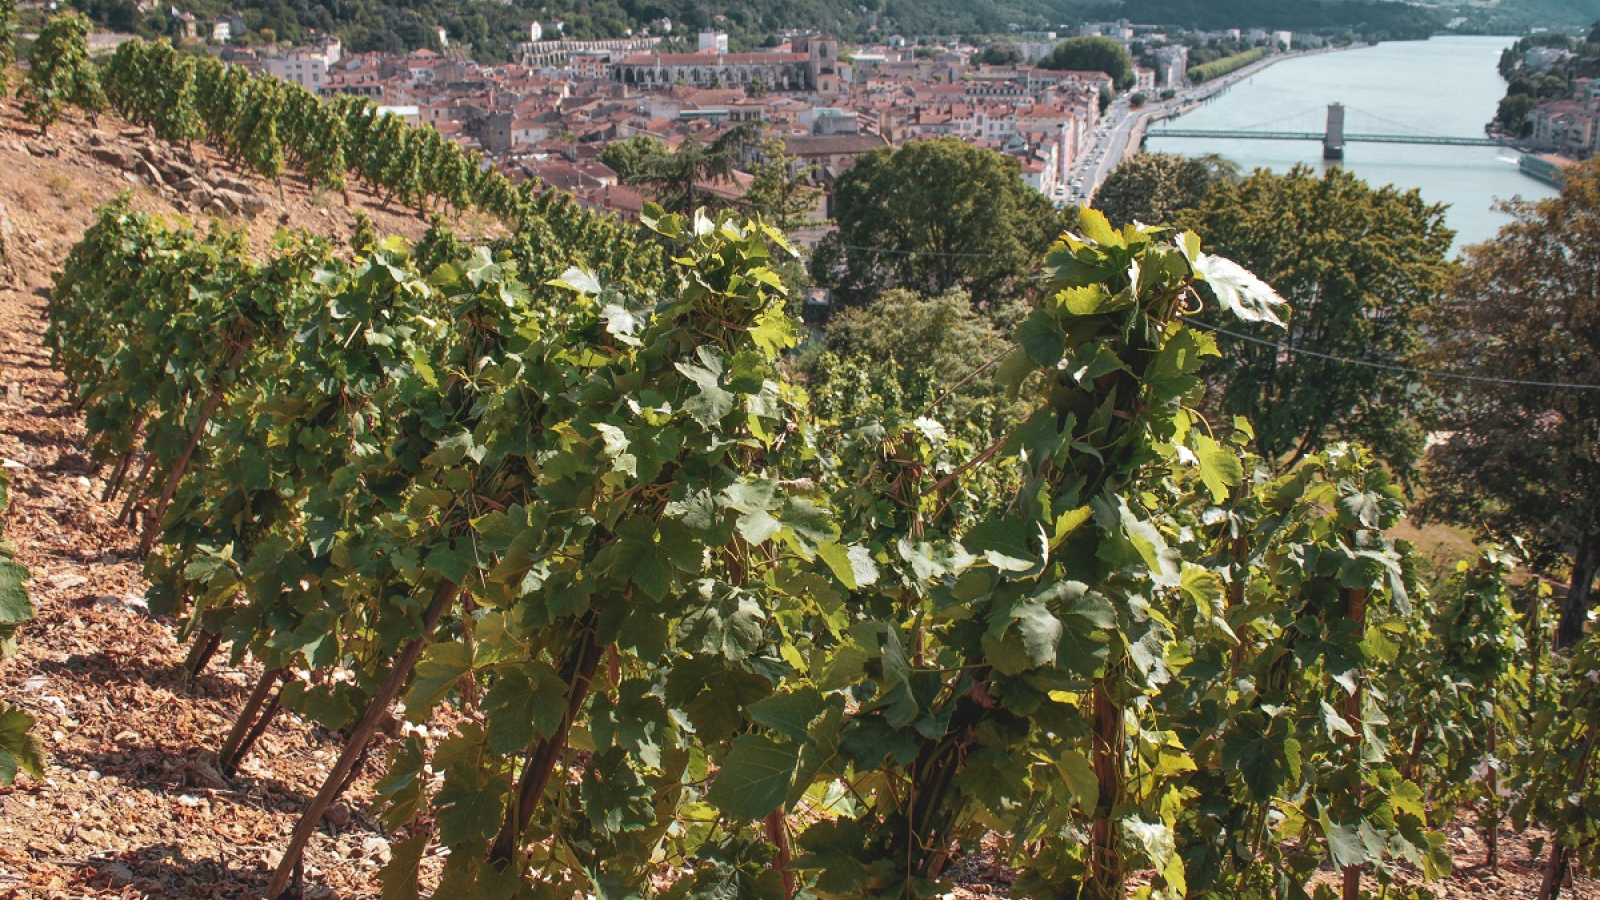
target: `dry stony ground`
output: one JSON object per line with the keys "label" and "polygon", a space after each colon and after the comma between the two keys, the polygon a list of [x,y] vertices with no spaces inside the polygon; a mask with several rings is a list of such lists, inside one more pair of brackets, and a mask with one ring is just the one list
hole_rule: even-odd
{"label": "dry stony ground", "polygon": [[[340,748],[333,737],[281,716],[230,783],[215,769],[215,749],[260,669],[219,663],[187,690],[179,683],[184,651],[171,623],[147,615],[133,534],[114,523],[116,510],[98,500],[103,481],[85,456],[82,421],[71,411],[42,342],[45,292],[57,267],[99,204],[131,188],[137,209],[171,212],[173,198],[91,156],[92,149],[136,150],[141,140],[108,117],[94,133],[82,122],[69,123],[40,139],[8,102],[0,103],[0,227],[10,271],[0,271],[0,464],[10,470],[14,487],[4,529],[30,570],[37,621],[25,630],[19,655],[0,666],[0,692],[34,714],[50,758],[47,778],[0,790],[0,898],[238,898],[258,896],[298,813]],[[377,897],[376,873],[388,845],[363,809],[372,775],[358,781],[347,806],[336,807],[307,859],[307,897]],[[1441,898],[1532,898],[1540,872],[1521,836],[1502,836],[1503,865],[1497,876],[1475,867],[1483,846],[1471,829],[1449,829],[1462,871],[1433,890]],[[250,228],[252,245],[263,248],[280,222],[342,239],[353,221],[338,199],[314,195],[289,182],[283,206],[270,186],[257,188],[272,203],[257,219],[232,223]],[[1008,895],[1006,872],[975,858],[963,866],[966,897]],[[383,232],[418,236],[424,226],[417,217],[377,210],[377,198],[356,194]],[[1600,897],[1600,887],[1586,879],[1574,885],[1574,896]],[[225,169],[220,162],[197,149],[199,168]]]}

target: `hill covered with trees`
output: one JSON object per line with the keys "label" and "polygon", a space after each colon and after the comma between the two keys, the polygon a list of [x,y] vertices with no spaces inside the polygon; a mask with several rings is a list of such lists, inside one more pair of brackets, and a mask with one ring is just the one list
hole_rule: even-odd
{"label": "hill covered with trees", "polygon": [[[670,20],[675,36],[712,28],[729,32],[736,45],[758,47],[786,29],[818,29],[861,41],[897,33],[910,36],[949,36],[999,34],[1018,28],[1056,28],[1078,22],[1125,18],[1135,22],[1207,28],[1274,28],[1347,32],[1378,39],[1426,37],[1448,21],[1443,12],[1396,2],[1311,0],[1221,0],[1200,4],[1171,0],[1126,0],[1120,3],[1077,0],[757,0],[719,7],[688,0],[514,0],[508,3],[404,0],[179,0],[173,6],[203,18],[242,11],[253,38],[301,41],[314,32],[339,34],[353,51],[400,51],[422,47],[439,49],[435,26],[444,26],[453,45],[470,44],[478,60],[492,62],[508,58],[515,41],[526,39],[528,22],[562,23],[564,36],[575,38],[617,37],[646,27],[660,35],[663,20]],[[142,13],[134,0],[79,0],[74,4],[103,27],[153,37],[169,32],[165,6]]]}

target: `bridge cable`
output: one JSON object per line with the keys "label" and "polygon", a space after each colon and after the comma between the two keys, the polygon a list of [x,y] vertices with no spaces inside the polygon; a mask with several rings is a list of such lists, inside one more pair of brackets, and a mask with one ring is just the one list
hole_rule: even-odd
{"label": "bridge cable", "polygon": [[[1279,126],[1283,125],[1308,114],[1317,112],[1323,107],[1314,107],[1282,116],[1278,116],[1271,120],[1254,123],[1247,126],[1236,128],[1232,127],[1216,130],[1237,131],[1263,131],[1274,130],[1268,126]],[[1152,136],[1160,136],[1160,127],[1155,127],[1146,132]],[[1174,122],[1183,117],[1181,115],[1172,119],[1162,120],[1166,122]]]}
{"label": "bridge cable", "polygon": [[1348,111],[1353,113],[1358,112],[1364,116],[1390,126],[1401,128],[1404,133],[1420,137],[1424,137],[1448,139],[1458,139],[1460,135],[1446,135],[1420,130],[1411,125],[1386,118],[1370,112],[1352,107],[1347,107]]}

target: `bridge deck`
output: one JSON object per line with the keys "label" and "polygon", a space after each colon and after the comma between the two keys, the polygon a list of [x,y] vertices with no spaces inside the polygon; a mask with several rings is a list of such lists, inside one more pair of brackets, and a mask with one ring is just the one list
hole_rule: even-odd
{"label": "bridge deck", "polygon": [[[1321,142],[1325,140],[1326,134],[1314,132],[1262,131],[1239,131],[1192,129],[1159,128],[1146,131],[1146,137],[1196,138],[1262,140],[1301,140]],[[1503,146],[1502,142],[1487,138],[1449,137],[1411,135],[1345,133],[1343,143],[1376,143],[1469,146]]]}

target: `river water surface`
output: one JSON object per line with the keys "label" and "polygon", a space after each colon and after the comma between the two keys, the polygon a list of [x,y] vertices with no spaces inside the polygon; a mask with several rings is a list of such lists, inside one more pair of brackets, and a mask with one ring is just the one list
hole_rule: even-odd
{"label": "river water surface", "polygon": [[[1347,107],[1345,132],[1481,137],[1505,90],[1496,68],[1501,51],[1516,39],[1508,37],[1437,37],[1425,42],[1392,42],[1370,47],[1290,59],[1264,69],[1172,123],[1176,128],[1323,132],[1328,103],[1341,102]],[[1456,248],[1489,239],[1509,218],[1493,209],[1496,200],[1520,195],[1530,200],[1554,195],[1554,189],[1518,171],[1518,153],[1509,148],[1347,143],[1344,166],[1370,183],[1419,189],[1428,202],[1449,204],[1445,222],[1457,232]],[[1239,163],[1247,171],[1262,167],[1281,172],[1298,163],[1324,167],[1318,142],[1168,138],[1150,138],[1147,150],[1187,154],[1219,153]]]}

